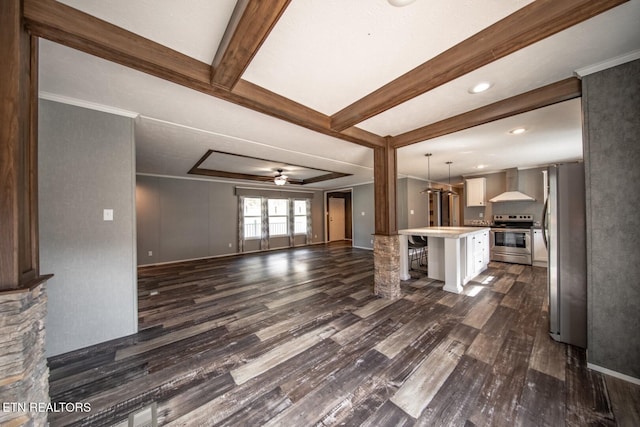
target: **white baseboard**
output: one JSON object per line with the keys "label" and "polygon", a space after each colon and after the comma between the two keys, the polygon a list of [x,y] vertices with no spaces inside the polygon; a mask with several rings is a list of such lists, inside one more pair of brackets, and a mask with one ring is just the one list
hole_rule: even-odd
{"label": "white baseboard", "polygon": [[362,249],[369,250],[371,250],[372,252],[373,248],[369,247],[355,246],[355,245],[351,247]]}
{"label": "white baseboard", "polygon": [[600,372],[607,375],[638,385],[640,385],[640,379],[611,370],[591,363],[587,363],[587,367],[592,370]]}

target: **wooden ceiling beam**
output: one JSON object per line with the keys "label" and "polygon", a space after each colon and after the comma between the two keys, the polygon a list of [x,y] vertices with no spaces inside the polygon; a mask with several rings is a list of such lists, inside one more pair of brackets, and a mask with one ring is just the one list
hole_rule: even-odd
{"label": "wooden ceiling beam", "polygon": [[341,131],[464,75],[521,49],[628,1],[629,0],[561,0],[537,0],[417,67],[336,113],[331,118],[331,127],[337,131]]}
{"label": "wooden ceiling beam", "polygon": [[232,89],[240,79],[244,71],[288,5],[291,0],[274,0],[270,1],[250,0],[241,0],[237,3],[212,64],[211,83],[222,87],[228,90]]}
{"label": "wooden ceiling beam", "polygon": [[505,99],[494,103],[432,124],[392,137],[389,142],[393,148],[399,148],[487,123],[554,104],[581,96],[581,82],[578,78],[572,77],[528,92]]}
{"label": "wooden ceiling beam", "polygon": [[330,120],[328,116],[251,83],[241,80],[236,85],[233,91],[211,84],[211,66],[119,27],[53,0],[24,0],[23,14],[27,28],[31,34],[128,67],[271,116],[320,133],[370,148],[385,146],[386,140],[382,137],[357,128],[350,128],[341,133],[333,130],[329,127]]}

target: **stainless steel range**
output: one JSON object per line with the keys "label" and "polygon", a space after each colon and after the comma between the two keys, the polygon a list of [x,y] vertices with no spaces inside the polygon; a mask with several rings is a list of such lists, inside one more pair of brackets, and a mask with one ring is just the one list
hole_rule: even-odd
{"label": "stainless steel range", "polygon": [[491,230],[490,254],[492,261],[498,261],[530,265],[532,264],[531,241],[531,228],[533,225],[533,218],[531,214],[524,214],[506,215],[498,214],[493,216],[494,225]]}

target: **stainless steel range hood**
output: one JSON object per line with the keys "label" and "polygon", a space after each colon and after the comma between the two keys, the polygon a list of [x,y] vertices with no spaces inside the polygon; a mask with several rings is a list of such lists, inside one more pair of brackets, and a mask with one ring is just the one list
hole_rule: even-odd
{"label": "stainless steel range hood", "polygon": [[518,186],[518,172],[517,168],[513,168],[506,171],[506,191],[496,196],[489,200],[491,202],[501,202],[524,201],[535,201],[535,198],[528,195],[519,191]]}

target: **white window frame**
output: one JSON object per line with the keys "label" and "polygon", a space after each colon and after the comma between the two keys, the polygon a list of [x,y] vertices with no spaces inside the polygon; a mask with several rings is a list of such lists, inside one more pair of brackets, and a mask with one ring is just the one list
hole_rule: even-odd
{"label": "white window frame", "polygon": [[[307,200],[305,199],[292,199],[294,206],[294,221],[293,219],[294,228],[293,232],[294,236],[305,235],[307,234],[308,225]],[[296,233],[296,219],[300,217],[304,218],[304,230]],[[304,207],[304,214],[298,214],[295,209],[297,203],[301,203]]]}
{"label": "white window frame", "polygon": [[[291,199],[281,198],[268,198],[267,205],[267,218],[269,226],[269,237],[290,237],[289,222],[289,204],[291,201]],[[272,232],[271,218],[284,218],[284,233],[276,233]],[[286,205],[284,209],[284,213],[271,214],[270,207],[271,201],[284,201]]]}

